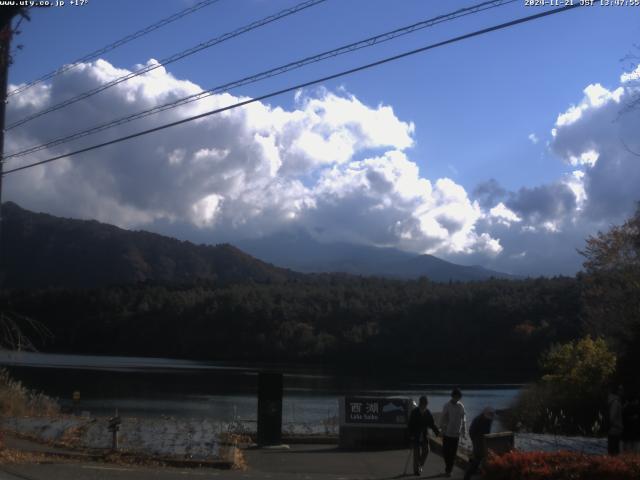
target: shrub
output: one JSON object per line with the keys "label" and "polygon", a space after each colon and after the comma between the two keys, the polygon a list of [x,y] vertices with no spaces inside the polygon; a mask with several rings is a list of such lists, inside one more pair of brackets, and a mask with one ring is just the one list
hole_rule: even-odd
{"label": "shrub", "polygon": [[604,434],[604,421],[606,409],[606,385],[615,369],[616,358],[603,339],[593,339],[588,336],[580,340],[552,347],[541,359],[541,365],[545,373],[541,381],[522,391],[513,408],[507,423],[512,429],[524,429],[539,433],[594,435]]}
{"label": "shrub", "polygon": [[599,455],[589,455],[570,452],[556,452],[552,453],[540,452],[522,452],[514,451],[500,456],[490,455],[486,462],[483,478],[487,480],[628,480],[637,480],[640,476],[640,455],[636,454],[632,455],[627,454],[614,457]]}
{"label": "shrub", "polygon": [[18,381],[13,380],[6,370],[0,369],[0,415],[5,416],[47,416],[59,414],[60,408],[58,403],[53,399],[41,393],[33,391],[25,387]]}

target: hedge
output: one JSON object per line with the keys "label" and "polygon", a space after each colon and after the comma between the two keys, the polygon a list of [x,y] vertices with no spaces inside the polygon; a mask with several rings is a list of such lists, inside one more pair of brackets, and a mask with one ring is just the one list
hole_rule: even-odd
{"label": "hedge", "polygon": [[613,457],[602,455],[590,455],[564,451],[550,453],[546,452],[524,452],[514,451],[500,456],[490,455],[485,465],[483,479],[489,480],[640,480],[640,454],[625,454]]}

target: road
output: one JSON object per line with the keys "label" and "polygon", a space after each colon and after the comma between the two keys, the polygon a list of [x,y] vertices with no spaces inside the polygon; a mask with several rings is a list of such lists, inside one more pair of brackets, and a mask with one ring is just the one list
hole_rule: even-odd
{"label": "road", "polygon": [[[408,457],[408,450],[397,450],[378,452],[348,452],[337,450],[334,446],[318,445],[296,445],[287,450],[248,450],[244,451],[248,467],[247,471],[237,471],[208,469],[196,469],[125,466],[93,462],[62,462],[0,466],[0,480],[186,480],[192,479],[249,480],[281,479],[286,480],[334,480],[397,479],[405,477],[403,473]],[[443,478],[443,461],[440,456],[431,453],[426,463],[422,478]],[[451,479],[462,479],[463,475],[462,470],[456,469]],[[410,463],[406,471],[412,470]],[[417,478],[407,474],[407,478]]]}

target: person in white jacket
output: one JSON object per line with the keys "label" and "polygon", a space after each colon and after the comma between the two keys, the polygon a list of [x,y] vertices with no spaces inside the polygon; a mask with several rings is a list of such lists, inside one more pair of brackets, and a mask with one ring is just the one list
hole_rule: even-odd
{"label": "person in white jacket", "polygon": [[460,401],[462,394],[458,388],[453,388],[451,395],[451,399],[444,405],[440,421],[440,425],[443,441],[442,447],[445,464],[445,476],[450,477],[452,472],[457,452],[460,437],[466,438],[466,415],[464,406]]}

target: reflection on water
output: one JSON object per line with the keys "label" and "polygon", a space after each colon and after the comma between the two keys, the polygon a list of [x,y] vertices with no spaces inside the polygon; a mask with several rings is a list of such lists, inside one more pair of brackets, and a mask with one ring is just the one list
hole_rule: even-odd
{"label": "reflection on water", "polygon": [[[59,399],[63,406],[70,407],[72,391],[81,391],[81,409],[96,415],[110,415],[117,408],[123,416],[163,416],[207,418],[217,420],[255,420],[257,409],[257,371],[282,371],[284,376],[283,422],[319,424],[337,415],[339,398],[344,395],[403,396],[415,398],[424,394],[428,395],[432,412],[438,412],[449,398],[450,386],[425,384],[420,375],[404,371],[395,375],[355,374],[343,375],[326,371],[293,366],[251,365],[197,362],[181,360],[122,357],[105,357],[14,352],[0,352],[0,364],[8,366],[13,375],[27,386]],[[476,415],[488,404],[496,408],[507,408],[520,390],[518,385],[484,388],[473,386],[463,389],[463,400],[470,418]]]}

